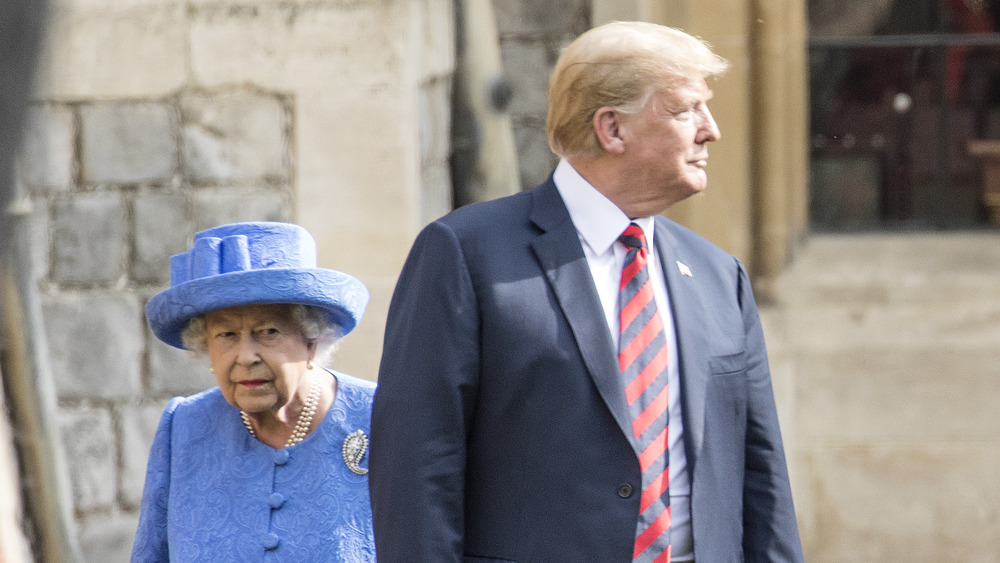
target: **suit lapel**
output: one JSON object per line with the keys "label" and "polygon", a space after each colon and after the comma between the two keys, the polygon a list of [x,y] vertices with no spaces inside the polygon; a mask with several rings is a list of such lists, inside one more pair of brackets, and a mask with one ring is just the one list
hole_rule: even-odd
{"label": "suit lapel", "polygon": [[664,218],[657,216],[654,234],[656,246],[667,287],[677,338],[680,379],[680,393],[687,463],[692,474],[703,443],[704,433],[705,394],[708,381],[707,362],[697,362],[697,358],[707,358],[709,341],[704,325],[700,320],[704,306],[696,285],[698,281],[697,272],[688,271],[689,276],[682,273],[682,269],[695,262],[684,257],[685,249],[679,245],[670,230],[670,222]]}
{"label": "suit lapel", "polygon": [[533,241],[531,246],[570,326],[586,366],[600,393],[623,433],[631,439],[631,423],[620,378],[617,357],[607,325],[599,313],[601,306],[587,261],[582,249],[577,232],[551,179],[533,192],[533,206],[531,220],[544,232]]}

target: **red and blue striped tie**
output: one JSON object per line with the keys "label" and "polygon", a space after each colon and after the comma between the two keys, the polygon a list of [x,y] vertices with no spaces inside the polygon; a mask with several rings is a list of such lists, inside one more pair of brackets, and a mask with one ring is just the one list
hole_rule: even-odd
{"label": "red and blue striped tie", "polygon": [[642,490],[633,559],[637,563],[667,563],[670,558],[669,456],[668,445],[668,352],[662,319],[658,312],[647,267],[648,251],[644,233],[638,225],[631,223],[618,240],[627,247],[619,291],[619,363],[625,386],[625,394],[632,420],[633,444],[638,454],[642,478]]}

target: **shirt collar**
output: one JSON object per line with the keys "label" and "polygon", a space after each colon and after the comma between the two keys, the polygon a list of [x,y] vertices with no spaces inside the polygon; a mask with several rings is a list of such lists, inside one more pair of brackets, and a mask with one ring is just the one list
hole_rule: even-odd
{"label": "shirt collar", "polygon": [[630,220],[626,214],[578,173],[565,159],[561,159],[553,174],[553,180],[566,206],[570,216],[582,240],[597,254],[603,254],[614,244],[630,223],[634,222],[643,229],[648,245],[652,246],[654,221],[652,217],[644,217]]}

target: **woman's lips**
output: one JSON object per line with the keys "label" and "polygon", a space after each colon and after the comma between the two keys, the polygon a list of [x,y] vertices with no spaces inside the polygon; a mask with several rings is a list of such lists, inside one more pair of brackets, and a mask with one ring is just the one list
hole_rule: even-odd
{"label": "woman's lips", "polygon": [[264,385],[269,382],[266,380],[262,380],[256,379],[254,380],[247,380],[241,381],[237,384],[250,388],[256,388],[260,387]]}

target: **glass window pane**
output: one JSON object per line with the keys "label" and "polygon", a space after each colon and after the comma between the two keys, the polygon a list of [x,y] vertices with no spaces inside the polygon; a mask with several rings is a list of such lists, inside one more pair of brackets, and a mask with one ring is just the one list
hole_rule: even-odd
{"label": "glass window pane", "polygon": [[[811,120],[811,224],[818,230],[864,230],[888,228],[961,229],[1000,226],[1000,34],[993,33],[996,0],[928,0],[885,2],[865,0],[869,7],[859,25],[866,34],[828,41],[812,36],[809,56]],[[830,19],[822,20],[822,9],[843,6],[842,2],[811,1],[810,31],[837,29]],[[909,19],[895,17],[903,3],[914,10]],[[862,13],[861,9],[848,2],[846,12]],[[871,35],[888,32],[891,36]]]}

